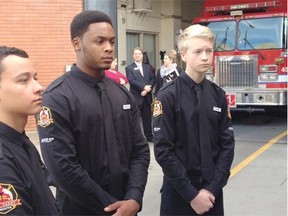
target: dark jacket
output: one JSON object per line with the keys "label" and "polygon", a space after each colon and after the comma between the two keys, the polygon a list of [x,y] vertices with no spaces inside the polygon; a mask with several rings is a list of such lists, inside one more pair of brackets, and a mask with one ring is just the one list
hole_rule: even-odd
{"label": "dark jacket", "polygon": [[[165,77],[161,77],[161,73],[160,72],[161,68],[157,70],[156,77],[155,93],[155,95],[156,95],[160,88],[167,83],[168,83]],[[176,67],[178,74],[179,72],[179,76],[182,72],[182,69],[178,66]],[[175,78],[177,77],[173,77],[173,81]]]}
{"label": "dark jacket", "polygon": [[[86,215],[95,214],[105,214],[104,207],[118,200],[109,194],[109,173],[107,147],[104,137],[103,115],[100,97],[97,86],[98,81],[90,77],[81,71],[77,66],[73,66],[70,72],[66,73],[61,77],[54,81],[46,90],[43,95],[43,103],[42,112],[46,112],[46,119],[41,118],[41,111],[38,120],[38,129],[43,156],[55,184],[58,187],[59,207],[63,214],[71,214]],[[119,148],[115,147],[121,158],[121,164],[119,164],[124,179],[123,184],[116,186],[122,188],[123,194],[122,199],[134,199],[141,205],[144,191],[147,179],[147,171],[150,158],[149,151],[149,147],[142,134],[139,124],[139,112],[134,98],[125,87],[119,85],[110,79],[105,77],[103,81],[105,87],[111,103],[114,127],[114,131],[105,131],[109,136],[115,136]]]}
{"label": "dark jacket", "polygon": [[40,156],[35,146],[30,141],[27,136],[0,122],[0,214],[9,215],[58,215],[55,203],[55,200],[46,180],[46,168],[40,158]]}
{"label": "dark jacket", "polygon": [[[186,202],[188,203],[197,196],[198,191],[189,180],[192,175],[201,175],[201,158],[199,150],[199,142],[195,139],[198,129],[196,109],[196,95],[192,93],[192,88],[195,83],[184,71],[178,78],[168,84],[159,91],[155,100],[153,119],[155,158],[162,168],[166,179]],[[207,105],[203,108],[206,114],[205,136],[212,150],[210,155],[204,155],[209,159],[213,158],[213,166],[210,171],[214,174],[211,182],[206,182],[204,187],[216,196],[226,184],[230,174],[230,168],[233,160],[234,152],[234,135],[231,120],[228,116],[227,105],[225,93],[222,89],[215,84],[207,80],[204,80],[203,97]]]}
{"label": "dark jacket", "polygon": [[144,77],[142,76],[140,71],[134,61],[133,63],[129,65],[125,68],[126,71],[126,75],[130,85],[130,91],[134,96],[136,100],[138,105],[141,105],[143,102],[143,100],[147,100],[148,104],[152,104],[152,91],[151,91],[144,97],[141,96],[141,92],[143,91],[145,85],[152,85],[152,89],[154,87],[155,83],[155,75],[153,72],[153,68],[151,65],[143,63],[143,65],[142,63]]}

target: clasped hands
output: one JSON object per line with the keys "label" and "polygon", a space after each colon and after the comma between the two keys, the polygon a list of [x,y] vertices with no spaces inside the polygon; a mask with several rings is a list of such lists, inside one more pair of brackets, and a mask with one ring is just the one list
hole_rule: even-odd
{"label": "clasped hands", "polygon": [[199,193],[190,203],[191,206],[197,214],[204,214],[204,213],[209,211],[212,207],[213,208],[215,202],[215,198],[213,194],[207,190],[205,189],[201,189],[199,192]]}
{"label": "clasped hands", "polygon": [[141,93],[141,96],[146,96],[147,94],[148,93],[152,90],[152,86],[150,85],[145,85],[144,88]]}
{"label": "clasped hands", "polygon": [[112,215],[115,216],[135,216],[140,209],[140,205],[135,200],[129,199],[131,200],[126,200],[118,201],[109,205],[110,206],[105,207],[104,210],[106,212],[111,212],[115,211],[116,212]]}

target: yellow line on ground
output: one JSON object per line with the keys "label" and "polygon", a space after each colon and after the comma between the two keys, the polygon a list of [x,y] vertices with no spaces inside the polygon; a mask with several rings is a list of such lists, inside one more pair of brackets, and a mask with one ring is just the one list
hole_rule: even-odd
{"label": "yellow line on ground", "polygon": [[265,144],[260,148],[252,154],[249,156],[244,160],[232,169],[231,172],[230,178],[235,175],[241,170],[245,167],[256,158],[268,149],[274,144],[278,141],[285,136],[287,136],[288,131],[285,131],[283,132],[272,139],[269,142]]}

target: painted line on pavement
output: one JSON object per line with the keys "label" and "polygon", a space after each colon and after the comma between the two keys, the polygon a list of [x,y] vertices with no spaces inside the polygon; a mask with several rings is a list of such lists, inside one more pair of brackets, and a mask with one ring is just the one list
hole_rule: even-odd
{"label": "painted line on pavement", "polygon": [[269,141],[269,142],[265,144],[260,148],[252,154],[245,159],[240,163],[232,169],[231,168],[231,173],[230,178],[237,174],[239,172],[256,158],[262,154],[264,152],[269,149],[272,145],[276,143],[281,139],[286,136],[287,136],[288,132],[287,130],[286,130]]}

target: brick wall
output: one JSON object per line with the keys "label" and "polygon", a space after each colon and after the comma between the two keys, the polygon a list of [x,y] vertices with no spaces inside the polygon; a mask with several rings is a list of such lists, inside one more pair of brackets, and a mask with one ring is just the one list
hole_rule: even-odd
{"label": "brick wall", "polygon": [[[0,45],[13,46],[26,50],[33,61],[38,73],[39,82],[45,87],[53,81],[57,77],[65,72],[65,65],[74,63],[75,55],[70,40],[70,33],[69,31],[70,23],[73,17],[82,10],[82,0],[0,0]],[[33,117],[29,117],[26,131],[36,131],[35,118]]]}

